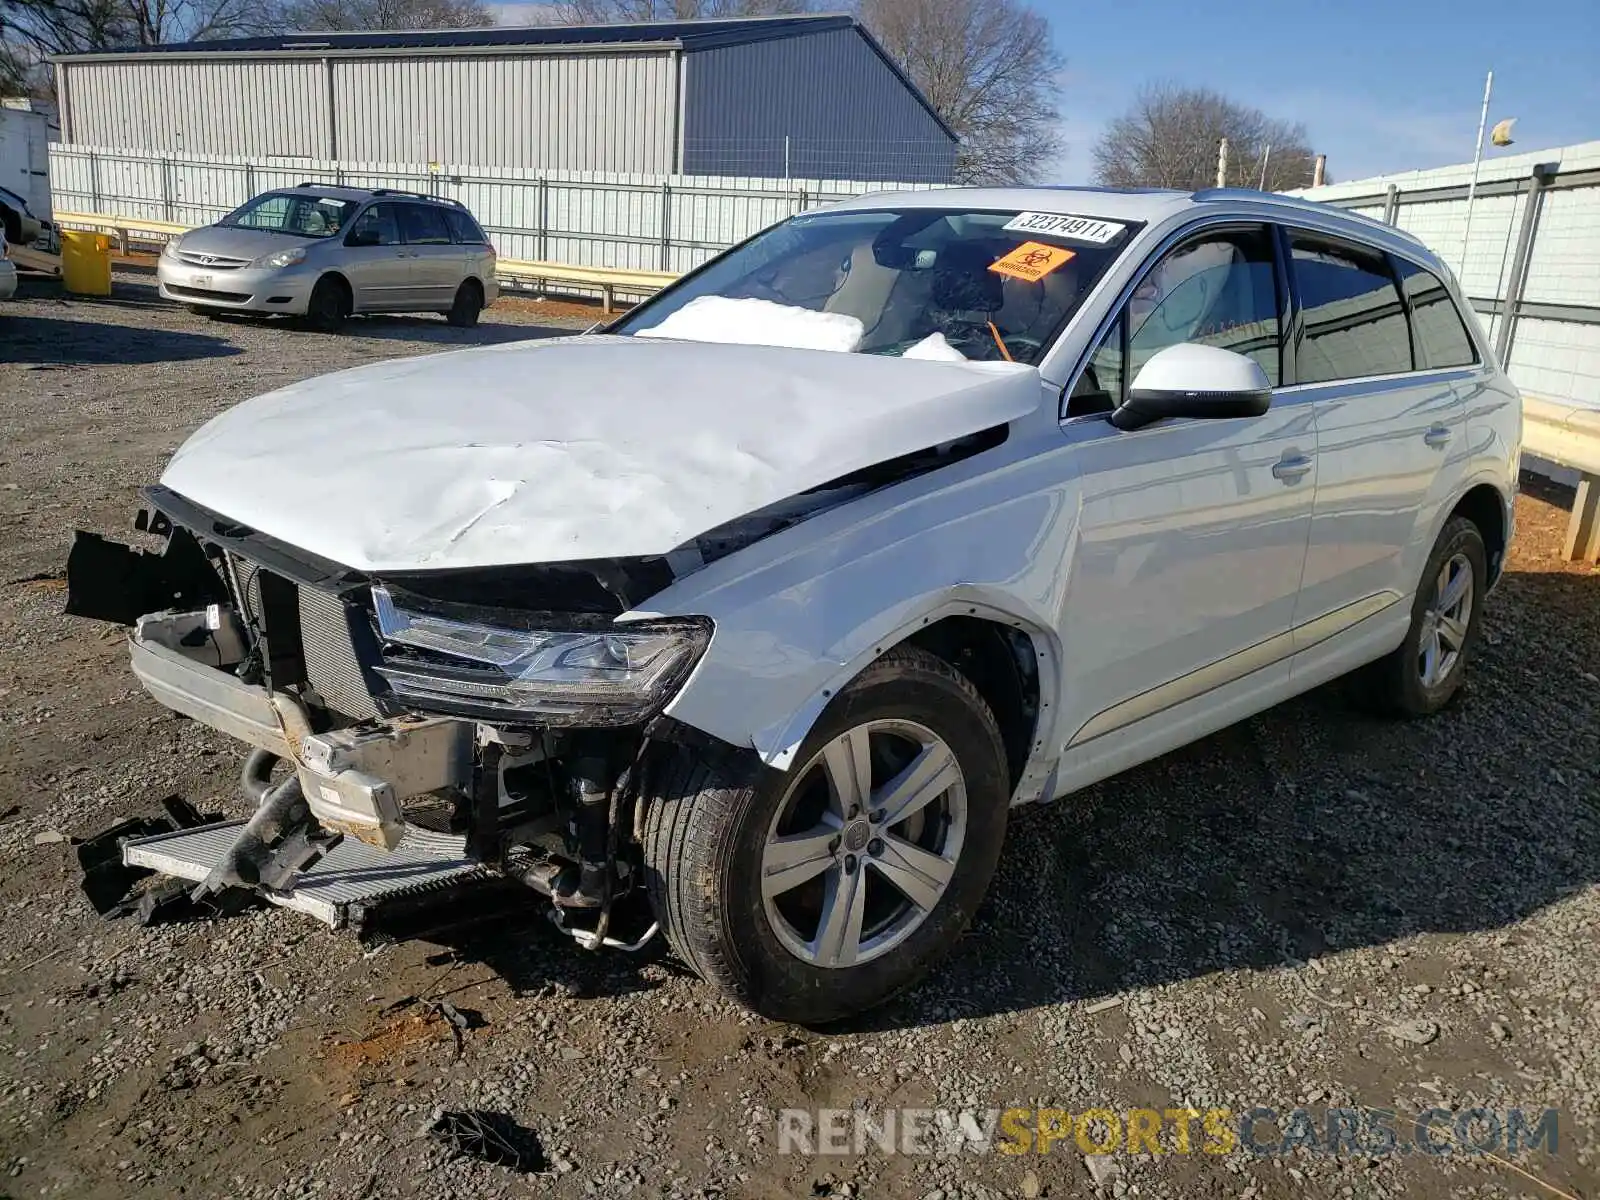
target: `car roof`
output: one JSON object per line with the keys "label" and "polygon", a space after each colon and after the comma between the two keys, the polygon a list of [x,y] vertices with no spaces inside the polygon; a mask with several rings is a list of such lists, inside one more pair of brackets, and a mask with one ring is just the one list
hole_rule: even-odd
{"label": "car roof", "polygon": [[893,208],[955,208],[1061,214],[1152,225],[1181,214],[1237,210],[1241,218],[1293,223],[1296,218],[1314,218],[1319,225],[1332,226],[1365,243],[1404,249],[1408,253],[1436,263],[1436,258],[1416,236],[1361,214],[1298,197],[1243,188],[1215,188],[1192,191],[1172,189],[1136,189],[1048,186],[992,188],[936,188],[916,191],[867,193],[829,206],[836,210]]}
{"label": "car roof", "polygon": [[306,190],[321,196],[359,201],[375,198],[385,198],[434,203],[449,207],[462,207],[461,203],[453,198],[432,196],[423,193],[391,188],[362,188],[330,184],[312,180],[289,186],[271,189],[273,193],[292,192]]}

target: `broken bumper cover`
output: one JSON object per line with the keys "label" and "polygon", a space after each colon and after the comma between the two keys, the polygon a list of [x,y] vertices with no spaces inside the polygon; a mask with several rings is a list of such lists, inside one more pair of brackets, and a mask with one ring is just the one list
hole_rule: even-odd
{"label": "broken bumper cover", "polygon": [[305,713],[294,697],[244,682],[227,671],[197,660],[192,654],[205,648],[183,644],[191,629],[204,626],[206,614],[170,614],[142,619],[129,642],[133,670],[148,692],[163,705],[262,750],[295,763],[310,811],[325,828],[392,850],[406,831],[401,802],[446,788],[471,786],[474,724],[451,718],[404,717],[320,733],[311,732]]}
{"label": "broken bumper cover", "polygon": [[250,745],[283,758],[296,759],[266,688],[245,684],[230,674],[198,663],[178,651],[153,642],[140,640],[137,634],[129,639],[132,668],[143,686],[161,704]]}

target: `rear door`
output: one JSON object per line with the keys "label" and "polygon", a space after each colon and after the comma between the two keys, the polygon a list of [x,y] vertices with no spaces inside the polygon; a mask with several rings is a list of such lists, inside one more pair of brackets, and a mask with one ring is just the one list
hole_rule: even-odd
{"label": "rear door", "polygon": [[400,237],[395,204],[379,203],[370,206],[359,215],[347,233],[340,265],[351,284],[355,311],[382,311],[408,307],[413,301],[410,256]]}
{"label": "rear door", "polygon": [[401,231],[411,258],[411,278],[414,290],[414,308],[446,310],[453,300],[455,292],[465,273],[465,249],[454,243],[442,208],[438,205],[415,202],[403,202],[396,205],[400,212]]}
{"label": "rear door", "polygon": [[1293,229],[1286,235],[1298,314],[1294,385],[1288,391],[1314,404],[1317,434],[1317,494],[1303,584],[1295,619],[1298,649],[1303,649],[1413,594],[1442,504],[1448,502],[1465,461],[1464,403],[1453,383],[1466,372],[1432,365],[1413,342],[1410,310],[1393,260],[1375,249]]}

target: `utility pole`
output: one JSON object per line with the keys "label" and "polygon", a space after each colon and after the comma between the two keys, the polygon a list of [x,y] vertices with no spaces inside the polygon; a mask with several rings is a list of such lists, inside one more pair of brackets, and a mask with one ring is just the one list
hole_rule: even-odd
{"label": "utility pole", "polygon": [[1227,188],[1227,174],[1229,147],[1228,139],[1222,136],[1218,143],[1218,160],[1216,182],[1218,188]]}
{"label": "utility pole", "polygon": [[1326,155],[1318,154],[1314,160],[1312,187],[1320,187],[1324,185],[1326,170]]}
{"label": "utility pole", "polygon": [[1269,160],[1272,147],[1269,143],[1265,148],[1263,155],[1260,178],[1259,189],[1257,189],[1265,192]]}
{"label": "utility pole", "polygon": [[1494,71],[1490,70],[1487,74],[1477,134],[1472,172],[1467,196],[1459,275],[1464,279],[1476,189],[1481,163],[1485,128],[1490,104]]}

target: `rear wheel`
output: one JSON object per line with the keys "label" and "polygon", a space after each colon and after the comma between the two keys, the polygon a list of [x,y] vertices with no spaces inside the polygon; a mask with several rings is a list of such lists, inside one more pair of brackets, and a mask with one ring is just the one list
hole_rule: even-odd
{"label": "rear wheel", "polygon": [[652,902],[674,948],[700,975],[768,1018],[812,1024],[830,1021],[874,1007],[919,980],[952,945],[975,914],[995,870],[1004,836],[1009,788],[1003,746],[994,718],[971,684],[941,658],[905,647],[874,663],[830,704],[786,773],[762,768],[750,775],[704,757],[681,759],[655,783],[646,822],[645,857]]}
{"label": "rear wheel", "polygon": [[1486,549],[1479,528],[1466,517],[1454,517],[1447,523],[1426,563],[1413,606],[1411,623],[1403,643],[1396,651],[1366,668],[1359,680],[1361,695],[1370,707],[1391,715],[1410,717],[1428,715],[1441,710],[1460,690],[1480,632],[1483,593],[1488,579]]}
{"label": "rear wheel", "polygon": [[324,332],[337,332],[350,316],[352,305],[351,295],[347,284],[339,277],[329,275],[318,279],[309,298],[305,322],[312,328]]}
{"label": "rear wheel", "polygon": [[476,279],[467,279],[458,288],[452,306],[446,313],[447,322],[454,327],[474,327],[478,322],[479,316],[484,306],[483,288]]}

